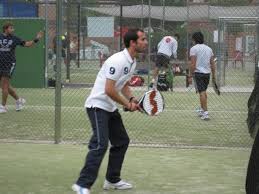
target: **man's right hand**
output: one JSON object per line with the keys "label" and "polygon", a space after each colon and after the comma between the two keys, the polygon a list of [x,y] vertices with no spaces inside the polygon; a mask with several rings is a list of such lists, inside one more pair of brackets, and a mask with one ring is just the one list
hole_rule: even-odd
{"label": "man's right hand", "polygon": [[188,84],[191,85],[192,83],[192,76],[188,76]]}
{"label": "man's right hand", "polygon": [[132,112],[135,112],[133,111],[139,110],[139,105],[137,103],[133,102],[129,102],[127,106],[127,109]]}
{"label": "man's right hand", "polygon": [[36,37],[37,39],[41,39],[43,37],[44,33],[45,32],[41,31],[37,33]]}

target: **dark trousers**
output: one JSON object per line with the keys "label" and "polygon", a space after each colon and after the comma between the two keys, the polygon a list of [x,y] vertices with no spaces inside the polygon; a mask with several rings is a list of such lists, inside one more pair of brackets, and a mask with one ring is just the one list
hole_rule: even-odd
{"label": "dark trousers", "polygon": [[129,143],[129,138],[122,121],[121,116],[117,110],[113,112],[108,112],[104,110],[97,108],[87,108],[87,113],[91,123],[93,134],[90,140],[89,145],[89,151],[86,157],[85,163],[80,173],[80,176],[77,182],[78,185],[85,188],[90,188],[94,183],[97,177],[100,166],[107,149],[109,141],[110,141],[111,146],[109,154],[109,158],[106,176],[106,178],[109,182],[114,183],[120,181],[120,174],[124,157],[128,147]]}
{"label": "dark trousers", "polygon": [[259,132],[258,132],[255,139],[252,149],[249,162],[247,171],[246,184],[246,194],[259,194]]}

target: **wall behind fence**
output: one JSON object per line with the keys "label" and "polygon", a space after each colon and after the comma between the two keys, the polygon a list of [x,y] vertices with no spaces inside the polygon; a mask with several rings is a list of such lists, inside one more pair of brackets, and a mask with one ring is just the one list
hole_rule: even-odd
{"label": "wall behind fence", "polygon": [[[21,48],[17,48],[16,56],[17,60],[15,74],[14,72],[12,83],[15,87],[24,88],[41,88],[45,87],[45,63],[46,65],[45,58],[45,39],[43,38],[39,43],[32,48],[26,48],[28,49]],[[4,18],[0,18],[0,25],[2,26],[5,22],[10,21],[13,23],[16,29],[15,34],[23,40],[33,40],[36,36],[39,31],[45,31],[45,20],[38,18],[28,18],[24,19],[20,18],[10,18],[6,19]],[[1,59],[2,62],[9,61],[6,59]],[[30,31],[27,30],[30,29]]]}

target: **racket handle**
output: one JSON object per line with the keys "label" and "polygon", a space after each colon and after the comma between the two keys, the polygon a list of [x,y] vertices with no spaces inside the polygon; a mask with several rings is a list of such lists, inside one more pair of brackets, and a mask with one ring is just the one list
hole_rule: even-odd
{"label": "racket handle", "polygon": [[[126,112],[131,112],[131,110],[123,106],[123,111]],[[144,110],[140,107],[139,106],[137,110],[139,110],[141,112]]]}
{"label": "racket handle", "polygon": [[126,112],[130,111],[128,108],[124,107],[123,106],[123,111]]}
{"label": "racket handle", "polygon": [[[124,107],[123,106],[123,111],[126,112],[130,112],[130,110],[128,108]],[[143,112],[143,110],[140,106],[138,109],[139,112]]]}

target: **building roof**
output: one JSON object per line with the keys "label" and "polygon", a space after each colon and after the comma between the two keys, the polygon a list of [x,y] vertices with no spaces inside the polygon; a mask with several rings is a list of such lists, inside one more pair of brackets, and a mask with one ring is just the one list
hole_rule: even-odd
{"label": "building roof", "polygon": [[[164,17],[166,21],[178,21],[197,20],[207,20],[208,15],[210,19],[217,19],[220,17],[257,17],[259,14],[259,6],[244,6],[222,7],[218,6],[200,5],[193,5],[189,7],[182,7],[166,6],[165,9],[165,17]],[[140,5],[135,5],[133,6],[123,6],[123,17],[130,18],[148,18],[149,12],[149,6],[147,5]],[[104,14],[112,16],[120,16],[120,6],[115,6],[113,7],[84,7],[84,8]],[[163,6],[151,6],[151,18],[163,20]],[[189,12],[189,17],[187,16]],[[143,9],[143,14],[142,12]]]}

